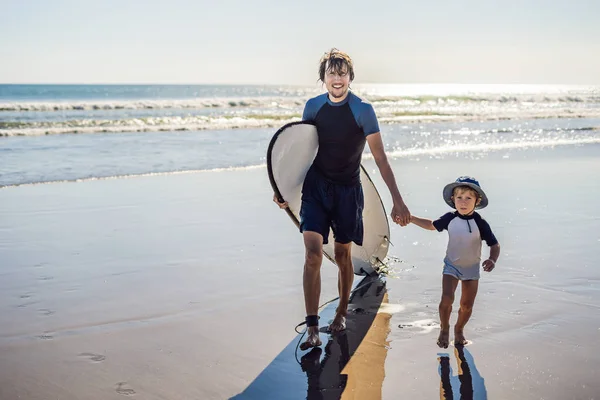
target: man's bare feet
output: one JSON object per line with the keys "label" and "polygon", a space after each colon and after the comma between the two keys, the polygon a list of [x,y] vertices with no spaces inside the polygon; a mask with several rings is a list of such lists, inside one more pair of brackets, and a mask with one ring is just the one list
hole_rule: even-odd
{"label": "man's bare feet", "polygon": [[336,315],[334,319],[330,325],[329,326],[329,331],[333,333],[335,333],[340,332],[346,329],[346,316],[340,313],[336,313]]}
{"label": "man's bare feet", "polygon": [[456,345],[460,345],[464,346],[468,344],[468,342],[465,337],[463,331],[464,330],[457,330],[455,327],[454,336],[454,344]]}
{"label": "man's bare feet", "polygon": [[319,337],[319,330],[318,326],[312,326],[307,328],[307,338],[305,342],[304,342],[300,345],[300,349],[303,351],[311,348],[321,346],[322,343]]}
{"label": "man's bare feet", "polygon": [[437,345],[441,348],[448,348],[449,342],[449,330],[448,328],[446,329],[441,329],[437,342]]}

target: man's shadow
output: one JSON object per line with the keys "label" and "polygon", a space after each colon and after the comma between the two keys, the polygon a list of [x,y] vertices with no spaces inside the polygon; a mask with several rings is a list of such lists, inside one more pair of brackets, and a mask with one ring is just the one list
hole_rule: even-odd
{"label": "man's shadow", "polygon": [[452,400],[455,398],[454,391],[458,391],[461,400],[487,400],[487,393],[484,380],[477,369],[472,355],[464,346],[456,345],[454,351],[458,368],[458,374],[452,377],[452,369],[450,365],[450,356],[447,354],[438,354],[439,366],[439,372],[441,380],[440,387],[440,400]]}
{"label": "man's shadow", "polygon": [[[353,292],[350,298],[347,320],[347,329],[343,332],[331,335],[325,332],[325,328],[333,317],[337,306],[337,301],[328,305],[320,314],[321,338],[325,348],[318,347],[304,353],[297,348],[299,341],[304,340],[304,336],[295,338],[261,373],[243,392],[231,398],[236,400],[247,399],[297,399],[320,400],[340,399],[344,391],[350,384],[352,387],[360,385],[360,376],[369,376],[369,385],[378,385],[381,392],[385,356],[370,358],[369,372],[361,372],[361,362],[354,362],[349,366],[350,361],[368,333],[371,342],[377,336],[376,340],[385,341],[389,327],[389,317],[382,319],[377,313],[387,293],[385,281],[377,276],[366,276],[356,286],[357,290]],[[381,382],[373,382],[372,376],[373,362],[381,369]],[[376,351],[387,350],[384,343],[380,343]],[[380,325],[370,330],[376,318]],[[370,351],[366,346],[361,352]],[[350,374],[343,369],[351,369]]]}

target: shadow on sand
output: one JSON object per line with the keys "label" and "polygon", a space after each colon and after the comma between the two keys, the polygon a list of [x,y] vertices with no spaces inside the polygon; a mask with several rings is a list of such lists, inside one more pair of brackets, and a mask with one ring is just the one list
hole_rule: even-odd
{"label": "shadow on sand", "polygon": [[[387,353],[387,335],[389,331],[389,314],[378,312],[382,303],[387,302],[387,293],[385,281],[378,277],[366,276],[355,287],[360,288],[351,294],[347,322],[347,329],[343,332],[332,336],[321,331],[321,339],[324,344],[324,349],[318,348],[305,352],[296,349],[300,337],[295,338],[261,373],[243,392],[231,398],[235,400],[250,399],[298,399],[321,400],[340,399],[345,390],[352,390],[355,398],[363,398],[376,399],[381,398],[381,390],[384,373],[384,364]],[[326,326],[333,317],[338,302],[327,305],[321,313],[321,327]]]}
{"label": "shadow on sand", "polygon": [[[450,356],[446,353],[442,354],[438,354],[439,366],[439,372],[441,380],[440,387],[440,400],[452,400],[456,398],[463,400],[487,400],[487,393],[484,380],[477,369],[472,354],[463,346],[456,346],[454,350],[458,368],[458,374],[452,377],[452,370],[450,364]],[[457,392],[456,396],[453,391]]]}

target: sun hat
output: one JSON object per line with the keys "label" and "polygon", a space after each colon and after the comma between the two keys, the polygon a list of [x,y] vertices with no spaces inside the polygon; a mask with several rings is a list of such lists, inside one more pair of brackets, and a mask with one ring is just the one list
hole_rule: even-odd
{"label": "sun hat", "polygon": [[450,207],[455,208],[454,203],[452,199],[453,193],[455,188],[459,186],[466,186],[472,189],[478,193],[481,198],[480,204],[476,206],[475,209],[481,209],[485,208],[488,204],[488,199],[485,193],[481,187],[479,183],[475,178],[467,176],[461,176],[454,182],[446,185],[443,190],[443,197],[445,201]]}

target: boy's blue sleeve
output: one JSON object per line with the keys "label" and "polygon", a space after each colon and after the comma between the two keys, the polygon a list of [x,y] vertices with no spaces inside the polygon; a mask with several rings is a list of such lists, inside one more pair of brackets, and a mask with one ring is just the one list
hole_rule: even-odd
{"label": "boy's blue sleeve", "polygon": [[447,230],[449,224],[455,216],[453,212],[448,212],[433,222],[433,226],[440,232],[441,232],[446,229]]}
{"label": "boy's blue sleeve", "polygon": [[477,213],[475,216],[475,220],[478,226],[480,233],[481,239],[485,241],[489,247],[498,244],[498,241],[493,233],[489,224],[480,216]]}

